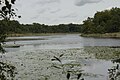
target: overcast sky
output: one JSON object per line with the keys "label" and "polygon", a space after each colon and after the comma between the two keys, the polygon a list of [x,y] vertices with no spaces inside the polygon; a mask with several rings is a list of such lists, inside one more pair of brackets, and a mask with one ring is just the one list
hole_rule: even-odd
{"label": "overcast sky", "polygon": [[18,8],[17,14],[22,16],[21,19],[17,19],[21,22],[19,23],[31,23],[35,22],[43,24],[54,24],[71,23],[82,23],[82,21],[86,19],[88,17],[93,17],[94,14],[98,11],[99,11],[112,8],[113,7],[120,7],[120,0],[16,0],[16,4],[17,10]]}

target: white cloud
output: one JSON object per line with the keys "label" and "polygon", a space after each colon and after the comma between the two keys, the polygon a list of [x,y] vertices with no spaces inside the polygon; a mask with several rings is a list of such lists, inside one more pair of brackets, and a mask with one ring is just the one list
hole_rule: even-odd
{"label": "white cloud", "polygon": [[[73,22],[76,23],[80,23],[88,17],[90,16],[91,17],[97,12],[95,11],[99,11],[104,10],[110,7],[120,7],[120,0],[23,0],[25,1],[21,0],[16,0],[16,7],[18,10],[18,12],[17,13],[23,17],[19,19],[18,20],[22,23],[31,23],[36,22],[44,24],[54,24],[65,23],[69,23]],[[94,4],[91,3],[96,3]]]}

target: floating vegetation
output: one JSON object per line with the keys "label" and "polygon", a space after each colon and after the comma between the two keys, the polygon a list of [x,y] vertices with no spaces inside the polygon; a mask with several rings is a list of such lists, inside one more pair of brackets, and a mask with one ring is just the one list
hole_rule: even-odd
{"label": "floating vegetation", "polygon": [[[107,78],[105,76],[104,78],[104,73],[95,73],[85,71],[86,68],[82,68],[87,66],[91,69],[92,68],[88,66],[90,66],[95,64],[95,66],[100,64],[98,63],[100,63],[103,65],[102,63],[105,61],[116,60],[114,59],[119,59],[120,54],[120,50],[119,48],[103,47],[85,47],[83,48],[62,49],[46,49],[42,50],[26,51],[22,51],[17,53],[17,52],[10,53],[5,56],[9,57],[6,59],[8,59],[16,65],[18,72],[16,79],[25,80],[29,80],[33,79],[40,80],[67,80],[67,75],[69,71],[70,76],[69,80],[76,80],[79,78],[79,80],[90,80],[94,80],[94,78],[98,78],[98,80],[104,80]],[[79,77],[80,72],[81,73],[82,73],[81,77]],[[103,60],[103,62],[100,62],[100,60]],[[106,70],[106,74],[107,72],[108,67]],[[98,68],[100,68],[99,66]],[[42,75],[44,76],[41,76]],[[86,78],[87,76],[87,79]],[[102,76],[102,79],[101,78]]]}
{"label": "floating vegetation", "polygon": [[[77,67],[75,66],[80,67],[80,64],[81,63],[75,63],[77,62],[73,63],[72,62],[68,63],[64,63],[64,65],[61,59],[61,56],[62,58],[64,54],[60,54],[60,56],[59,57],[53,56],[53,57],[52,61],[56,60],[61,64],[59,66],[62,66],[60,67],[59,68],[58,65],[53,64],[53,68],[54,67],[58,69],[62,69],[63,70],[62,73],[67,73],[66,77],[67,79],[68,80],[70,79],[71,75],[69,74],[73,74],[77,75],[77,80],[79,80],[82,74],[82,71],[84,70],[80,70],[80,68],[77,70],[75,70],[77,69],[73,67]],[[83,77],[82,79],[84,79]]]}
{"label": "floating vegetation", "polygon": [[106,47],[85,47],[84,50],[84,52],[90,55],[94,55],[93,56],[98,59],[103,59],[107,60],[120,58],[120,48],[116,48]]}

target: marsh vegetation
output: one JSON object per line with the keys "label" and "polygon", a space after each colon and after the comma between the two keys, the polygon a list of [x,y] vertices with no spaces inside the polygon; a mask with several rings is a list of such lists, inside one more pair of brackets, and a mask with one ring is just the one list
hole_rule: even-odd
{"label": "marsh vegetation", "polygon": [[[81,73],[82,74],[80,78],[80,79],[91,80],[106,80],[106,77],[107,79],[109,75],[108,73],[108,69],[112,68],[115,64],[112,63],[111,60],[118,59],[120,55],[120,48],[118,47],[113,47],[120,45],[119,43],[119,39],[107,39],[85,38],[79,37],[79,34],[69,34],[63,35],[64,34],[60,35],[44,36],[39,36],[46,39],[42,40],[40,40],[32,41],[33,40],[27,41],[16,41],[16,44],[19,44],[17,43],[24,45],[19,48],[6,48],[7,53],[4,55],[6,55],[6,59],[16,66],[17,68],[18,73],[15,78],[15,79],[26,80],[36,79],[39,80],[67,80],[67,76],[69,72],[70,75],[70,80],[75,80],[77,79],[79,74]],[[7,42],[7,44],[11,44],[14,42],[10,41],[12,42]],[[100,43],[105,43],[103,44]],[[94,39],[94,43],[93,41]]]}

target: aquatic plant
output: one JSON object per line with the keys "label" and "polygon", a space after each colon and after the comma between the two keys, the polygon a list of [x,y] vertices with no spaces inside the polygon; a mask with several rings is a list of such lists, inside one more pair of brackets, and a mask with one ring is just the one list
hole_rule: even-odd
{"label": "aquatic plant", "polygon": [[83,73],[79,73],[77,79],[78,80],[79,80],[82,74]]}
{"label": "aquatic plant", "polygon": [[70,73],[68,71],[66,78],[69,80],[70,76]]}
{"label": "aquatic plant", "polygon": [[[63,58],[64,54],[62,54],[58,56],[59,57],[53,56],[54,57],[50,60],[52,61],[56,61],[55,60],[59,62],[61,65],[59,66],[55,65],[51,66],[58,69],[62,69],[63,70],[62,73],[66,73],[66,76],[67,80],[69,80],[70,79],[72,74],[75,74],[77,76],[77,80],[78,80],[81,78],[82,74],[81,71],[83,70],[74,71],[73,69],[67,69],[68,67],[69,66],[70,68],[74,68],[73,67],[77,65],[72,65],[72,67],[71,67],[71,63],[70,65],[66,65],[64,64],[63,63],[61,59],[62,56]],[[84,80],[84,78],[83,78],[80,80]],[[78,74],[78,72],[79,72],[79,73]]]}
{"label": "aquatic plant", "polygon": [[15,71],[16,67],[12,65],[2,62],[0,62],[0,80],[13,80],[15,76],[16,72]]}
{"label": "aquatic plant", "polygon": [[120,58],[116,59],[110,60],[114,63],[120,63]]}
{"label": "aquatic plant", "polygon": [[120,59],[115,59],[110,61],[114,62],[112,63],[117,63],[116,66],[111,67],[113,68],[108,69],[108,73],[109,77],[110,80],[119,80],[120,78],[119,79],[120,75],[120,66],[119,68],[120,63]]}

